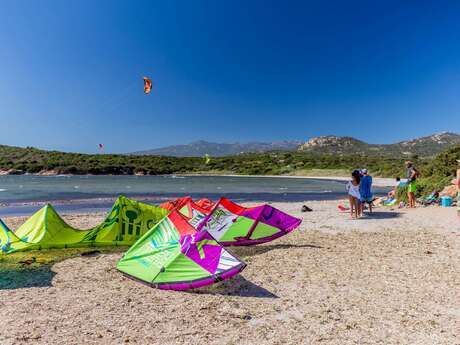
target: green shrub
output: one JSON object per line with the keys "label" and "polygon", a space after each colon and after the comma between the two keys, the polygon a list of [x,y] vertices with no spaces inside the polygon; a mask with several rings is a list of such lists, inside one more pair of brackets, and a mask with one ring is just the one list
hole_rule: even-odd
{"label": "green shrub", "polygon": [[426,196],[433,192],[436,189],[439,193],[445,186],[450,185],[451,181],[453,178],[453,176],[444,177],[440,176],[432,176],[428,177],[419,179],[417,186],[417,196]]}
{"label": "green shrub", "polygon": [[400,202],[402,201],[406,203],[408,202],[408,197],[407,193],[408,187],[406,186],[401,186],[396,188],[396,194],[395,196],[399,203]]}

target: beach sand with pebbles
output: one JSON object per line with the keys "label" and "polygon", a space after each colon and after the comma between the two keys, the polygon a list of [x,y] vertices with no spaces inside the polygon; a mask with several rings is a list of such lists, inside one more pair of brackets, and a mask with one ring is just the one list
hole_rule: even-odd
{"label": "beach sand with pebbles", "polygon": [[[29,287],[13,286],[0,290],[0,344],[281,344],[444,344],[449,345],[460,344],[460,237],[454,233],[460,226],[453,208],[432,207],[409,210],[378,208],[374,215],[355,220],[337,210],[338,201],[307,202],[314,212],[300,213],[301,203],[273,203],[274,206],[303,219],[301,227],[293,233],[265,245],[232,249],[249,264],[239,276],[209,287],[190,292],[159,291],[123,277],[114,267],[122,253],[103,254],[67,259],[52,266],[49,274],[35,277]],[[71,224],[84,228],[102,221],[103,213],[64,216]],[[6,218],[7,225],[18,226],[25,218]]]}

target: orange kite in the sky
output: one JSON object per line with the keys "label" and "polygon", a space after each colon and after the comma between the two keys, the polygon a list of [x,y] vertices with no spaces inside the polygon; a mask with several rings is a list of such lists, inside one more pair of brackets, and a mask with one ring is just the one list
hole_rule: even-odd
{"label": "orange kite in the sky", "polygon": [[143,77],[144,83],[144,92],[145,94],[149,94],[151,92],[152,88],[152,82],[149,78],[145,77]]}

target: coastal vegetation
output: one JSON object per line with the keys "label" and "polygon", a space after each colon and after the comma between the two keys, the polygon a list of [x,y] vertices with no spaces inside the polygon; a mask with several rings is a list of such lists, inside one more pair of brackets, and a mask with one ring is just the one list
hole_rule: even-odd
{"label": "coastal vegetation", "polygon": [[377,176],[392,176],[402,172],[403,159],[396,159],[380,156],[319,154],[296,152],[281,152],[251,153],[221,157],[212,157],[209,161],[201,157],[180,157],[95,154],[68,153],[56,151],[47,151],[30,147],[24,148],[5,146],[0,146],[0,170],[13,174],[29,173],[34,174],[99,174],[128,175],[134,174],[147,175],[200,173],[223,173],[257,175],[293,175],[321,173],[322,170],[329,171],[334,170],[345,171],[366,166]]}
{"label": "coastal vegetation", "polygon": [[460,145],[449,149],[441,153],[434,158],[423,162],[421,166],[421,175],[418,186],[417,195],[426,195],[430,193],[434,190],[440,191],[446,186],[450,185],[453,178],[455,178],[456,171],[458,164],[457,160],[460,159]]}
{"label": "coastal vegetation", "polygon": [[[4,174],[88,174],[101,175],[105,174],[120,175],[201,174],[281,175],[306,176],[344,175],[353,169],[365,167],[371,171],[373,176],[386,177],[405,176],[404,159],[378,155],[351,154],[347,155],[322,154],[307,152],[291,152],[279,151],[259,153],[250,153],[221,157],[212,157],[208,160],[203,157],[177,157],[110,154],[84,154],[42,150],[31,147],[24,148],[7,146],[0,146],[0,172]],[[425,194],[448,185],[454,176],[457,165],[456,159],[460,158],[460,146],[455,146],[439,154],[433,158],[420,158],[416,156],[410,157],[421,172],[418,194]]]}

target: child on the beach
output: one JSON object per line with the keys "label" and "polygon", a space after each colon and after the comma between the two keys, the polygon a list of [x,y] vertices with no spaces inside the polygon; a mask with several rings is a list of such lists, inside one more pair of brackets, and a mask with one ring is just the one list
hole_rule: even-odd
{"label": "child on the beach", "polygon": [[360,173],[357,169],[352,172],[352,179],[347,183],[346,187],[348,194],[350,205],[351,217],[358,219],[361,213],[360,200],[361,196],[360,195]]}

